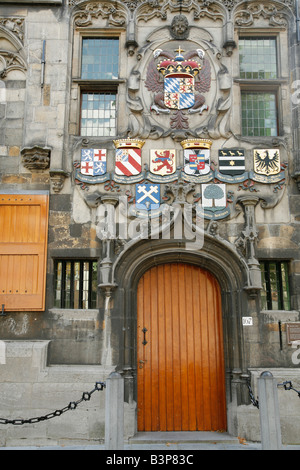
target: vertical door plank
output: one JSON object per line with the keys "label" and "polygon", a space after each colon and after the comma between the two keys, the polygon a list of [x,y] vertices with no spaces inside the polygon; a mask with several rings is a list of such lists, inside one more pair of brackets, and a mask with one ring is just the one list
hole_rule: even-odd
{"label": "vertical door plank", "polygon": [[139,314],[138,316],[137,329],[137,366],[138,370],[137,377],[137,385],[138,389],[137,406],[138,410],[137,417],[137,424],[139,430],[145,430],[145,414],[144,410],[145,404],[145,384],[144,369],[140,369],[140,361],[145,359],[144,357],[142,332],[144,320],[144,277],[142,277],[139,283],[137,293],[137,310]]}
{"label": "vertical door plank", "polygon": [[151,416],[152,430],[156,431],[158,426],[159,420],[159,363],[158,346],[159,348],[158,339],[158,316],[157,312],[158,300],[157,268],[158,267],[154,267],[150,272],[150,289],[151,325],[150,329],[151,333],[151,341],[150,345],[151,349],[151,361],[150,368],[148,363],[145,365],[146,369],[151,368],[151,385],[153,393],[152,394],[152,403]]}
{"label": "vertical door plank", "polygon": [[[144,387],[144,392],[145,420],[145,430],[151,430],[151,425],[152,395],[152,391],[151,374],[152,370],[151,363],[151,351],[152,341],[145,346],[142,345],[144,353],[144,361],[142,370],[145,378]],[[151,291],[150,272],[147,272],[144,277],[144,288],[143,292],[144,300],[144,315],[142,328],[145,327],[151,332],[148,336],[152,337],[151,310],[151,305],[149,299],[149,294]]]}
{"label": "vertical door plank", "polygon": [[200,313],[201,297],[203,295],[201,291],[201,278],[202,272],[198,269],[195,268],[194,271],[193,294],[194,310],[194,327],[195,357],[195,381],[196,385],[195,389],[196,413],[196,429],[203,429],[203,424],[204,420],[203,413],[203,406],[199,406],[199,404],[203,403],[203,392],[202,369],[202,359],[201,336],[201,317]]}
{"label": "vertical door plank", "polygon": [[167,431],[167,412],[166,405],[167,401],[166,390],[166,336],[168,333],[166,329],[166,318],[168,315],[169,309],[165,309],[165,293],[169,286],[166,287],[164,275],[164,265],[157,266],[157,288],[158,292],[157,303],[158,333],[158,394],[159,420],[156,426],[156,430]]}
{"label": "vertical door plank", "polygon": [[188,428],[192,431],[196,430],[196,413],[195,390],[196,386],[195,379],[195,355],[194,332],[194,323],[195,309],[194,298],[198,292],[198,288],[194,289],[194,270],[192,265],[185,265],[184,278],[186,306],[185,311],[187,334],[187,366],[186,364],[188,379]]}
{"label": "vertical door plank", "polygon": [[166,323],[165,327],[166,331],[165,351],[166,357],[166,431],[174,431],[174,399],[178,392],[174,382],[174,376],[177,372],[175,369],[174,359],[173,340],[174,328],[172,311],[171,307],[172,297],[172,276],[171,265],[164,265],[164,281],[165,291],[164,295],[165,299],[165,315]]}
{"label": "vertical door plank", "polygon": [[177,431],[181,430],[182,411],[181,406],[181,392],[182,388],[181,377],[180,351],[179,347],[180,343],[180,323],[179,300],[179,280],[178,271],[173,269],[173,265],[170,265],[171,286],[170,288],[172,295],[171,297],[170,312],[172,312],[172,325],[173,323],[172,338],[173,371],[174,403],[174,413],[173,417],[174,421],[174,430]]}
{"label": "vertical door plank", "polygon": [[187,336],[186,313],[186,303],[185,280],[185,267],[183,264],[179,264],[177,268],[178,270],[178,275],[179,283],[178,287],[179,293],[179,336],[180,340],[179,345],[180,367],[181,377],[180,375],[181,387],[181,401],[182,405],[181,412],[182,415],[181,420],[181,428],[183,431],[188,430],[189,425],[188,420],[188,409],[189,405],[188,398],[188,374],[187,365],[188,361],[187,352]]}

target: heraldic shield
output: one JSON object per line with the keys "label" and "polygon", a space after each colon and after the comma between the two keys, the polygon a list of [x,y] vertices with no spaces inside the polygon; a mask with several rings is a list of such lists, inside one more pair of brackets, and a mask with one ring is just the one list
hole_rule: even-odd
{"label": "heraldic shield", "polygon": [[156,150],[151,150],[150,157],[151,155],[150,162],[150,171],[154,174],[165,176],[166,175],[174,174],[176,170],[176,166],[175,149],[158,149]]}
{"label": "heraldic shield", "polygon": [[280,158],[280,153],[278,149],[254,149],[254,171],[258,174],[269,176],[279,174],[281,169]]}
{"label": "heraldic shield", "polygon": [[160,184],[153,184],[136,184],[136,209],[143,210],[157,210],[160,206]]}
{"label": "heraldic shield", "polygon": [[184,109],[192,107],[195,103],[194,86],[194,78],[191,76],[186,76],[179,74],[172,75],[168,75],[164,80],[164,100],[166,107],[173,109]]}
{"label": "heraldic shield", "polygon": [[81,172],[83,175],[96,176],[105,174],[106,170],[106,149],[81,149]]}
{"label": "heraldic shield", "polygon": [[240,149],[239,150],[233,149],[223,149],[219,151],[219,167],[220,173],[227,175],[234,176],[243,174],[245,171],[245,159],[244,150]]}
{"label": "heraldic shield", "polygon": [[[165,52],[161,53],[167,58],[158,63],[157,70],[163,75],[164,81],[164,104],[167,108],[180,110],[192,108],[195,104],[195,81],[194,79],[201,69],[201,64],[192,58],[195,54],[203,59],[204,55],[204,51],[200,50],[191,52],[191,58],[185,59],[181,52],[183,52],[179,46],[178,53],[175,58]],[[155,53],[161,54],[160,53],[155,51]]]}
{"label": "heraldic shield", "polygon": [[210,149],[184,149],[184,170],[186,174],[198,176],[208,174],[210,170]]}
{"label": "heraldic shield", "polygon": [[141,159],[141,149],[133,148],[121,148],[116,150],[115,171],[117,175],[121,175],[128,176],[137,175],[141,172],[142,168]]}

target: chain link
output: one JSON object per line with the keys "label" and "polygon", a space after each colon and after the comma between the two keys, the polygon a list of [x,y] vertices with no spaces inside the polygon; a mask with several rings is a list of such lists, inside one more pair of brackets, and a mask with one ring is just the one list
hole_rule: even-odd
{"label": "chain link", "polygon": [[249,392],[250,399],[252,404],[259,409],[259,401],[256,399],[255,398],[251,387],[250,380],[248,380],[247,383],[248,388]]}
{"label": "chain link", "polygon": [[290,381],[286,381],[281,384],[278,384],[277,387],[283,386],[285,390],[291,390],[295,391],[298,395],[299,399],[300,397],[300,391],[296,390],[293,386],[292,382]]}
{"label": "chain link", "polygon": [[[284,388],[284,390],[291,390],[295,391],[298,395],[299,399],[300,397],[300,391],[295,389],[291,381],[285,381],[285,382],[277,384],[277,387],[283,386]],[[251,402],[255,407],[259,408],[259,401],[256,399],[255,398],[251,388],[250,381],[249,379],[247,383],[249,394]]]}
{"label": "chain link", "polygon": [[94,389],[89,392],[84,392],[79,400],[71,402],[63,408],[47,414],[43,416],[26,419],[15,419],[11,420],[3,418],[0,418],[0,424],[5,424],[3,425],[9,424],[16,425],[33,424],[51,419],[60,416],[64,413],[70,410],[75,410],[79,404],[85,401],[89,401],[93,393],[97,391],[102,391],[107,385],[103,382],[96,382]]}

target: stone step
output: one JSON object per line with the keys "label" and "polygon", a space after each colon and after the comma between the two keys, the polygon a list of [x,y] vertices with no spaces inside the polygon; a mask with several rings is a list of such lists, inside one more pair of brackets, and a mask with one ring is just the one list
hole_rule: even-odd
{"label": "stone step", "polygon": [[168,443],[173,444],[194,443],[210,443],[235,444],[239,444],[239,439],[228,434],[229,433],[198,431],[200,432],[188,432],[178,431],[176,432],[139,432],[134,436],[128,440],[128,443],[133,444],[159,444]]}

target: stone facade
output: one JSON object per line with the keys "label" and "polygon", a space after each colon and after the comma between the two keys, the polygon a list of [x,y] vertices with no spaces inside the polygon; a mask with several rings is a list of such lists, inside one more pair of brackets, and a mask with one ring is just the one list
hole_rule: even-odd
{"label": "stone facade", "polygon": [[[295,1],[275,1],[138,0],[134,1],[54,1],[10,2],[0,2],[0,194],[15,194],[48,192],[50,200],[47,262],[46,307],[44,312],[6,312],[0,319],[0,336],[6,352],[0,358],[2,403],[0,407],[0,417],[18,418],[50,411],[72,400],[74,390],[83,391],[96,380],[104,380],[112,370],[122,371],[125,381],[126,437],[136,433],[137,357],[136,290],[141,275],[157,263],[187,262],[208,270],[218,279],[222,294],[228,430],[231,434],[255,441],[260,440],[258,411],[250,403],[247,384],[249,380],[255,392],[258,373],[267,368],[279,381],[290,380],[300,387],[298,346],[287,342],[286,324],[300,321],[300,224],[299,185],[300,163],[299,149],[299,44],[297,40]],[[159,184],[163,203],[181,208],[187,203],[194,213],[188,228],[195,234],[197,206],[204,201],[203,184],[225,184],[225,203],[220,210],[206,210],[201,216],[201,235],[204,241],[199,248],[186,237],[175,238],[173,215],[165,225],[171,236],[141,236],[140,228],[134,225],[135,236],[123,236],[119,225],[117,234],[109,234],[106,225],[101,231],[100,222],[105,210],[119,211],[122,222],[125,210],[132,211],[136,202],[135,185],[142,183]],[[41,442],[95,442],[104,439],[104,401],[86,406],[79,418],[59,417],[60,423],[36,424],[28,435],[28,426],[12,429],[0,424],[0,442],[3,446],[37,439]],[[89,259],[98,261],[98,287],[96,308],[86,310],[55,308],[55,262],[62,259]],[[182,109],[165,107],[162,75],[158,71],[158,65],[164,57],[174,61],[179,52],[200,63],[199,87],[195,89],[193,105]],[[112,91],[117,93],[117,130],[115,135],[101,137],[80,135],[81,94],[92,88],[97,91]],[[273,91],[277,96],[278,135],[257,137],[243,136],[241,118],[241,91]],[[267,80],[242,79],[239,72],[239,41],[241,37],[272,37],[277,39],[278,78]],[[118,37],[120,50],[118,78],[93,82],[81,76],[82,39],[92,37]],[[261,306],[261,284],[260,260],[288,261],[289,270],[290,310],[263,310]],[[118,177],[115,171],[116,140],[141,145],[142,167],[137,178]],[[284,443],[299,443],[299,404],[285,391],[279,391]],[[207,176],[198,178],[184,172],[184,153],[188,145],[207,144],[210,151],[210,167]],[[105,148],[107,169],[102,178],[86,177],[80,171],[81,150]],[[222,175],[218,165],[221,149],[245,152],[245,173],[237,177]],[[275,176],[260,175],[254,171],[254,149],[271,149],[280,153],[280,167]],[[174,148],[177,160],[172,176],[152,174],[150,166],[150,152]],[[158,218],[153,217],[153,228],[161,232]],[[85,428],[78,429],[75,419],[85,422]],[[135,217],[127,217],[133,225]]]}

